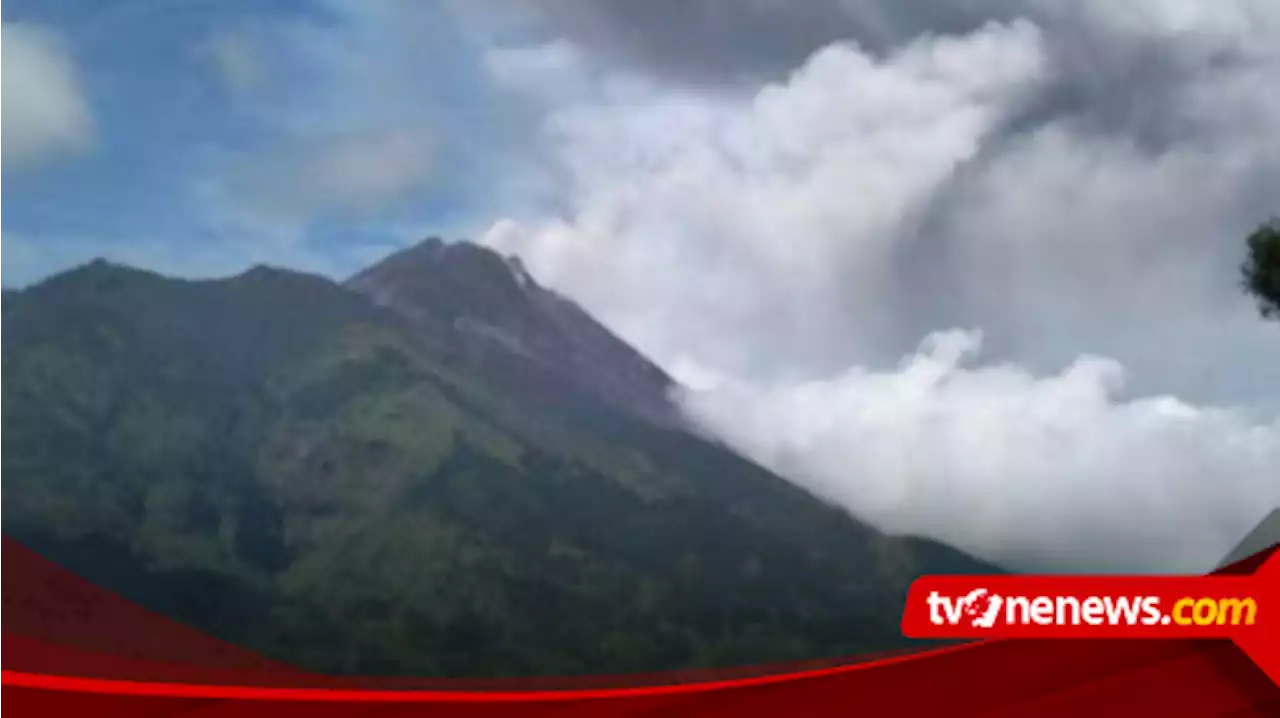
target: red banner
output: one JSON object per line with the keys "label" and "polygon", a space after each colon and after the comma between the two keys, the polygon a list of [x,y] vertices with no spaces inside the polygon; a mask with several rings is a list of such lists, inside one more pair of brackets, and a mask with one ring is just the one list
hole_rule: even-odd
{"label": "red banner", "polygon": [[514,715],[845,715],[852,709],[901,715],[1102,716],[1116,714],[1175,716],[1280,715],[1280,688],[1251,659],[1274,670],[1276,589],[1280,560],[1271,549],[1209,578],[928,577],[914,585],[904,617],[904,629],[913,635],[988,637],[994,639],[888,658],[834,660],[806,667],[780,666],[663,675],[527,681],[350,678],[310,674],[268,660],[199,633],[105,592],[5,539],[3,700],[18,715],[271,715]]}
{"label": "red banner", "polygon": [[902,633],[913,638],[1228,638],[1245,650],[1275,680],[1280,681],[1280,560],[1271,560],[1252,576],[925,576],[912,585],[904,611]]}

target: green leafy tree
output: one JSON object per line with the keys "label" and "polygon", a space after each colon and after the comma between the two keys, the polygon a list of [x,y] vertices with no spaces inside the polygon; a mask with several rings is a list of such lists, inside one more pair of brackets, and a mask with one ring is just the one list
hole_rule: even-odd
{"label": "green leafy tree", "polygon": [[1252,233],[1247,239],[1248,255],[1242,267],[1243,281],[1244,288],[1257,299],[1261,314],[1268,318],[1280,318],[1280,219],[1273,218]]}

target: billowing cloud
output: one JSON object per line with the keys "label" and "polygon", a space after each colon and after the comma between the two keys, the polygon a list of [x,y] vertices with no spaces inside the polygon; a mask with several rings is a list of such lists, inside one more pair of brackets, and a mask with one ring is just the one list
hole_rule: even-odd
{"label": "billowing cloud", "polygon": [[538,0],[525,4],[521,18],[525,27],[560,34],[613,66],[648,71],[670,80],[705,86],[764,79],[778,79],[802,63],[816,48],[853,37],[872,54],[887,53],[923,34],[956,34],[973,31],[989,20],[1011,20],[1016,2],[1005,0],[941,0],[905,3],[876,0],[812,0],[802,3],[777,0],[655,0],[643,3],[602,3],[589,0]]}
{"label": "billowing cloud", "polygon": [[[1236,282],[1244,234],[1273,211],[1280,187],[1280,107],[1263,79],[1280,73],[1280,51],[1268,39],[1280,25],[1280,6],[1243,1],[1196,8],[1151,1],[1139,13],[1110,3],[987,3],[988,16],[1026,15],[997,23],[958,22],[964,33],[926,32],[903,16],[881,42],[836,41],[815,48],[798,68],[773,80],[672,74],[655,61],[607,53],[569,26],[581,96],[546,115],[542,148],[553,160],[555,197],[543,218],[498,221],[484,241],[523,256],[534,274],[573,296],[678,376],[705,389],[686,400],[693,416],[744,452],[887,529],[933,535],[1023,567],[1205,570],[1279,500],[1273,471],[1280,448],[1280,330],[1262,322]],[[977,335],[945,334],[918,350],[921,340],[953,327],[981,329],[985,361],[975,369],[961,363]],[[891,3],[862,2],[863,15]]]}
{"label": "billowing cloud", "polygon": [[970,366],[982,342],[979,333],[954,331],[934,335],[897,367],[879,372],[856,366],[829,378],[770,385],[752,385],[729,381],[686,394],[682,400],[690,414],[763,463],[890,531],[929,534],[1009,566],[1028,570],[1119,571],[1201,571],[1211,567],[1280,500],[1275,468],[1280,464],[1280,420],[1264,422],[1237,410],[1194,406],[1167,395],[1123,400],[1124,369],[1114,360],[1084,355],[1060,372],[1036,376],[1015,365],[991,363]]}
{"label": "billowing cloud", "polygon": [[6,169],[26,167],[60,155],[85,149],[93,139],[93,126],[89,109],[75,64],[58,36],[48,29],[31,24],[4,22],[1,30],[3,86],[3,164]]}
{"label": "billowing cloud", "polygon": [[970,38],[922,41],[879,63],[851,44],[836,44],[817,53],[785,83],[769,85],[753,95],[720,97],[618,81],[603,83],[601,102],[563,108],[548,118],[548,135],[565,172],[567,217],[534,226],[498,223],[485,241],[527,256],[532,269],[578,296],[660,359],[689,351],[705,363],[747,371],[746,362],[775,359],[784,345],[789,356],[841,354],[848,342],[874,338],[829,331],[859,306],[860,320],[874,321],[870,306],[885,291],[897,233],[980,147],[981,139],[1018,106],[1042,69],[1039,36],[1032,25],[990,26]]}

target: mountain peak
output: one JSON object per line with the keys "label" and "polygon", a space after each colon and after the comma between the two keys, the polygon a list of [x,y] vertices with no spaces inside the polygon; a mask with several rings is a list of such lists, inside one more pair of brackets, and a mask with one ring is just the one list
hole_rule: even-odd
{"label": "mountain peak", "polygon": [[384,276],[393,273],[441,274],[447,273],[458,280],[473,282],[509,283],[524,289],[533,282],[518,257],[501,255],[495,251],[482,245],[466,240],[447,242],[436,236],[430,237],[396,252],[352,277],[348,283],[354,286],[365,284],[374,273]]}
{"label": "mountain peak", "polygon": [[518,286],[523,283],[516,275],[518,271],[514,268],[519,266],[519,273],[527,277],[518,258],[504,256],[491,249],[469,241],[462,240],[445,246],[441,254],[445,263],[458,270],[491,273],[495,280],[512,283]]}
{"label": "mountain peak", "polygon": [[346,285],[402,315],[436,337],[444,334],[450,342],[462,344],[483,356],[516,355],[612,404],[648,420],[665,425],[679,424],[666,396],[673,382],[663,371],[572,302],[539,284],[518,256],[507,256],[470,241],[445,242],[431,238],[393,254],[352,277]]}
{"label": "mountain peak", "polygon": [[252,266],[240,273],[231,277],[208,280],[215,282],[227,282],[255,284],[284,283],[331,284],[332,280],[316,275],[272,264],[259,263]]}
{"label": "mountain peak", "polygon": [[69,270],[63,274],[71,274],[75,273],[89,275],[107,273],[150,273],[145,270],[109,260],[104,257],[96,257],[91,260]]}
{"label": "mountain peak", "polygon": [[46,278],[34,284],[29,288],[37,290],[74,288],[75,291],[86,291],[91,292],[110,291],[118,287],[132,284],[131,280],[164,281],[164,277],[155,272],[111,261],[102,257],[98,257],[60,273]]}

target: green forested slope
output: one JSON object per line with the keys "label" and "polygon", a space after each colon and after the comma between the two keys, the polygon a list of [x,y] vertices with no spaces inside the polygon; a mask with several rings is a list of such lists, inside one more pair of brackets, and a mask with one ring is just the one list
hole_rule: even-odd
{"label": "green forested slope", "polygon": [[445,322],[429,330],[329,280],[262,267],[227,280],[191,282],[97,262],[4,297],[3,465],[5,533],[111,589],[218,635],[304,667],[335,672],[434,675],[572,674],[648,670],[826,656],[898,645],[897,628],[906,584],[919,572],[989,570],[982,564],[936,543],[883,536],[719,446],[628,414],[515,353],[469,351]]}

